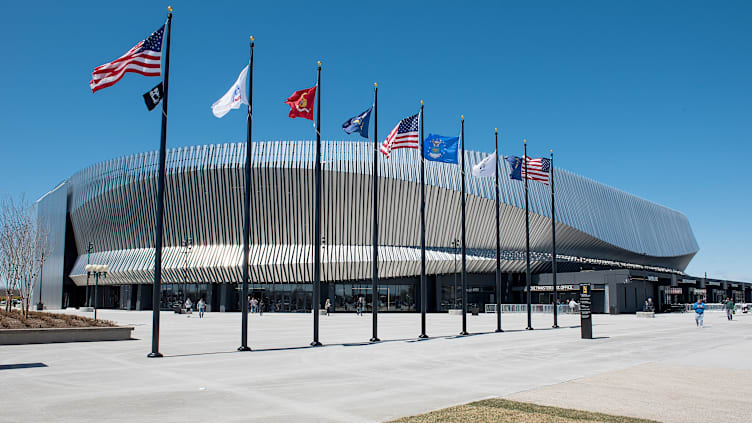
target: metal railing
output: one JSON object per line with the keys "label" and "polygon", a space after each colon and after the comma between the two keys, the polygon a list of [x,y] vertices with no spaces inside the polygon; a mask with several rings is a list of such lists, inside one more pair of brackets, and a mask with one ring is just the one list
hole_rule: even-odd
{"label": "metal railing", "polygon": [[[501,313],[527,313],[527,304],[501,304]],[[531,304],[531,313],[553,313],[553,304]],[[574,314],[579,313],[580,309],[579,304],[572,309],[567,305],[563,304],[558,306],[558,313],[563,314]],[[485,313],[496,313],[496,304],[485,304]]]}

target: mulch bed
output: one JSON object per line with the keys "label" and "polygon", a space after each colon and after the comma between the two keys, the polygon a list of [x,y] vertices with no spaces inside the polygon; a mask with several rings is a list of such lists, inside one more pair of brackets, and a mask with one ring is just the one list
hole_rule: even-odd
{"label": "mulch bed", "polygon": [[91,327],[116,327],[117,325],[113,322],[105,320],[95,320],[90,318],[74,315],[50,313],[30,311],[27,319],[24,319],[20,311],[13,310],[9,312],[0,309],[0,330],[5,329],[24,329],[47,328],[68,328]]}
{"label": "mulch bed", "polygon": [[395,420],[391,423],[469,423],[473,422],[486,423],[659,423],[652,420],[648,420],[583,411],[544,406],[501,399],[489,399],[439,410],[425,414]]}

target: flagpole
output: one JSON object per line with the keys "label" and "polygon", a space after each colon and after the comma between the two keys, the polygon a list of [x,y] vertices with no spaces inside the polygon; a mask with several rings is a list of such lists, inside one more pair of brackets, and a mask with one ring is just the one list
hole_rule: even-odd
{"label": "flagpole", "polygon": [[252,105],[253,99],[252,95],[253,81],[254,51],[254,37],[250,36],[250,55],[249,76],[248,99],[247,130],[246,160],[245,163],[245,187],[244,210],[243,243],[243,250],[242,293],[241,302],[242,306],[241,345],[237,351],[250,351],[251,349],[248,345],[248,296],[249,270],[250,226],[250,208],[251,182],[252,150]]}
{"label": "flagpole", "polygon": [[424,140],[423,112],[424,110],[423,100],[421,100],[420,113],[420,145],[421,167],[420,165],[421,193],[420,215],[421,223],[421,333],[418,338],[428,338],[426,331],[427,291],[426,271],[425,232],[425,173]]}
{"label": "flagpole", "polygon": [[378,305],[379,301],[378,292],[378,200],[378,163],[379,143],[377,133],[378,126],[377,124],[378,108],[377,101],[378,85],[374,82],[374,135],[373,164],[373,221],[372,225],[373,229],[372,242],[372,269],[372,336],[369,342],[380,342],[377,334],[378,330],[377,317],[378,319]]}
{"label": "flagpole", "polygon": [[500,211],[499,178],[499,156],[498,133],[498,129],[495,127],[495,183],[496,205],[496,286],[496,313],[497,327],[495,332],[504,332],[501,328],[501,269],[500,246]]}
{"label": "flagpole", "polygon": [[526,330],[533,330],[531,315],[531,280],[530,257],[529,213],[528,184],[527,163],[528,165],[527,148],[526,140],[524,140],[524,155],[522,165],[525,172],[524,178],[525,194],[525,206],[526,228],[526,292],[527,314],[527,325]]}
{"label": "flagpole", "polygon": [[315,184],[315,205],[314,228],[314,276],[312,298],[313,320],[313,340],[310,345],[313,346],[319,346],[323,345],[319,341],[319,319],[320,297],[321,261],[321,153],[320,115],[321,95],[321,62],[317,61],[316,108],[316,143]]}
{"label": "flagpole", "polygon": [[154,280],[152,298],[153,317],[152,326],[152,350],[146,357],[159,358],[164,356],[159,351],[159,345],[160,307],[162,259],[163,228],[165,180],[166,146],[166,138],[168,103],[168,90],[169,74],[172,7],[168,5],[167,29],[165,59],[165,74],[163,84],[164,89],[162,103],[163,107],[159,156],[159,166],[158,177],[155,243]]}
{"label": "flagpole", "polygon": [[461,279],[462,301],[462,330],[459,335],[468,335],[467,328],[467,304],[466,281],[466,249],[465,200],[465,151],[464,128],[464,114],[461,117],[461,165],[460,169],[461,173],[461,238],[462,245],[461,260]]}
{"label": "flagpole", "polygon": [[551,201],[552,238],[552,274],[553,296],[553,316],[554,320],[552,328],[559,328],[558,321],[558,306],[557,302],[558,298],[557,291],[557,270],[556,247],[555,231],[556,227],[554,185],[553,150],[550,150],[550,157]]}

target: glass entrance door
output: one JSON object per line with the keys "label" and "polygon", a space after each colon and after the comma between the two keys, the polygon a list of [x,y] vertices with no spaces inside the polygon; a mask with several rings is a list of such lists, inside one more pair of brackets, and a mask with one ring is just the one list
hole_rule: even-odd
{"label": "glass entrance door", "polygon": [[300,312],[306,312],[311,310],[312,297],[311,296],[312,294],[303,290],[296,290],[294,294],[294,304],[295,310],[293,311]]}

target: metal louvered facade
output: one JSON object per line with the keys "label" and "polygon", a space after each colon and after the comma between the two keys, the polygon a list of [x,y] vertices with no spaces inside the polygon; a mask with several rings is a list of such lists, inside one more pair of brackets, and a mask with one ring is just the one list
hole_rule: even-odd
{"label": "metal louvered facade", "polygon": [[[242,236],[242,198],[244,190],[245,143],[183,147],[167,151],[163,283],[181,283],[185,267],[191,281],[205,283],[235,283],[241,280]],[[680,273],[699,249],[686,216],[678,212],[577,175],[556,168],[557,249],[559,260]],[[90,262],[108,264],[111,272],[103,284],[145,284],[153,282],[154,238],[158,161],[157,151],[110,160],[84,169],[70,178],[68,210],[79,255],[69,275],[78,286],[86,284],[87,245],[92,241],[95,246]],[[312,232],[314,181],[314,143],[307,141],[254,142],[252,178],[251,281],[257,283],[304,283],[312,280]],[[335,141],[322,143],[323,178],[322,217],[322,277],[328,281],[362,280],[371,278],[372,172],[373,145],[365,142]],[[419,156],[417,150],[398,150],[388,159],[379,157],[380,278],[420,275]],[[435,274],[451,273],[455,256],[451,244],[460,235],[460,174],[457,166],[426,161],[427,273]],[[468,272],[479,273],[495,271],[494,180],[474,178],[469,170],[486,155],[482,153],[466,152]],[[524,272],[524,183],[508,179],[509,167],[502,159],[501,198],[501,240],[504,272]],[[530,182],[531,242],[535,271],[543,271],[550,265],[551,233],[549,186]],[[194,245],[187,262],[180,242],[190,237]]]}

